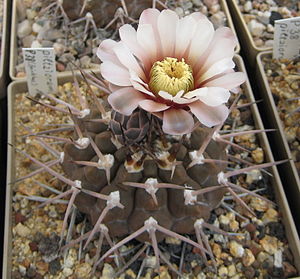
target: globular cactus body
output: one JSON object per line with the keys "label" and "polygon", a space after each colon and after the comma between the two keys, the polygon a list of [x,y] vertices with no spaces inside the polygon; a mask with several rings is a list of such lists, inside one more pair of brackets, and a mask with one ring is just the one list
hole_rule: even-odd
{"label": "globular cactus body", "polygon": [[[205,187],[217,185],[218,181],[217,174],[224,170],[227,165],[213,162],[198,164],[188,168],[191,161],[191,153],[197,151],[208,134],[208,128],[197,128],[181,142],[175,137],[169,136],[165,147],[163,141],[156,129],[149,128],[149,123],[142,120],[148,119],[144,111],[138,110],[124,120],[117,115],[110,126],[95,124],[91,125],[87,117],[82,119],[80,125],[85,132],[84,137],[91,137],[103,155],[112,155],[113,163],[110,168],[110,183],[108,182],[105,170],[97,167],[87,166],[73,163],[77,161],[89,161],[96,162],[100,160],[90,144],[84,149],[80,149],[71,144],[66,144],[64,151],[66,156],[62,165],[65,172],[71,180],[80,180],[84,189],[107,195],[118,190],[120,194],[120,201],[125,207],[124,209],[118,208],[111,209],[104,218],[103,222],[108,228],[111,236],[125,236],[140,228],[147,219],[152,216],[164,227],[180,234],[193,233],[194,229],[194,223],[198,218],[208,219],[211,211],[217,206],[223,197],[224,193],[223,189],[197,196],[189,205],[185,196],[188,191],[201,189]],[[79,210],[87,214],[94,226],[106,205],[106,201],[101,200],[84,193],[79,193],[76,198],[75,202]],[[204,154],[205,158],[226,161],[225,145],[211,140]],[[180,185],[182,189],[163,188],[155,190],[156,202],[145,189],[129,186],[130,182],[143,184],[152,183],[163,183]],[[143,131],[128,137],[129,130],[134,128],[127,129],[130,122],[142,123],[134,129]],[[137,238],[142,241],[148,239],[148,235],[144,234]],[[111,131],[119,132],[123,129],[123,134],[115,134]],[[149,147],[147,145],[149,136],[152,140]],[[141,149],[140,146],[145,146],[145,150]],[[84,125],[89,122],[89,126]],[[131,137],[136,134],[136,138]],[[134,142],[139,145],[131,144]],[[158,239],[162,240],[163,236]],[[153,154],[152,158],[149,154]]]}

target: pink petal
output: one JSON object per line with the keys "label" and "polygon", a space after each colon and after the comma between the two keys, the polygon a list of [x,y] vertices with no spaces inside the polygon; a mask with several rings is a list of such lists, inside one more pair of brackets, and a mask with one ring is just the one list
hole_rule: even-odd
{"label": "pink petal", "polygon": [[121,26],[119,30],[119,33],[122,43],[123,41],[132,52],[142,63],[145,67],[145,68],[149,68],[150,66],[150,60],[145,53],[143,49],[139,44],[137,40],[137,33],[135,29],[130,25],[128,24],[124,24],[126,25]]}
{"label": "pink petal", "polygon": [[104,61],[100,66],[100,71],[103,77],[108,81],[116,85],[121,86],[129,86],[131,85],[129,71],[125,68],[121,66],[119,66],[110,61]]}
{"label": "pink petal", "polygon": [[138,25],[137,36],[137,40],[138,42],[147,54],[152,62],[156,60],[157,54],[159,48],[158,43],[155,37],[154,31],[151,25],[149,24]]}
{"label": "pink petal", "polygon": [[232,70],[235,66],[235,64],[232,60],[232,58],[225,58],[219,61],[209,67],[206,72],[202,73],[202,74],[199,78],[195,80],[195,86],[197,86],[207,80],[213,77],[228,71],[228,70]]}
{"label": "pink petal", "polygon": [[230,94],[229,90],[224,88],[218,87],[207,87],[208,91],[206,95],[204,96],[200,96],[199,99],[204,103],[209,106],[215,107],[225,103],[227,102],[230,96]]}
{"label": "pink petal", "polygon": [[145,74],[143,70],[139,64],[136,59],[125,44],[121,42],[116,46],[113,48],[115,49],[113,49],[120,62],[128,69],[135,72],[143,79],[146,79]]}
{"label": "pink petal", "polygon": [[186,134],[191,132],[194,126],[194,121],[192,115],[188,112],[182,109],[169,109],[163,112],[163,124],[162,128],[165,133],[175,135],[181,135]]}
{"label": "pink petal", "polygon": [[142,93],[141,93],[137,91],[131,87],[125,87],[114,92],[108,96],[108,101],[112,108],[118,112],[125,115],[130,115],[138,106],[140,101],[144,100],[145,99]]}
{"label": "pink petal", "polygon": [[169,108],[170,107],[165,104],[156,102],[152,100],[147,99],[139,102],[139,106],[146,111],[151,112],[158,112],[163,111]]}
{"label": "pink petal", "polygon": [[118,42],[114,41],[110,39],[105,39],[107,40],[102,41],[100,45],[97,50],[97,53],[96,53],[98,57],[102,62],[106,61],[110,61],[115,63],[116,64],[120,64],[120,63],[117,57],[113,51],[113,48],[118,45]]}
{"label": "pink petal", "polygon": [[216,125],[221,124],[227,119],[229,112],[228,108],[224,105],[221,105],[217,107],[211,107],[206,105],[200,101],[198,101],[189,105],[189,109],[190,108],[192,113],[196,116],[201,123],[208,127],[211,127]]}
{"label": "pink petal", "polygon": [[183,18],[182,18],[177,22],[176,31],[175,56],[179,59],[181,59],[189,45],[192,38],[197,25],[195,19],[191,16],[187,16]]}
{"label": "pink petal", "polygon": [[179,19],[177,14],[173,11],[169,10],[163,10],[160,14],[157,22],[160,39],[162,47],[162,54],[165,58],[166,56],[170,57],[174,57],[174,50],[176,38],[176,29],[177,23]]}
{"label": "pink petal", "polygon": [[234,72],[232,73],[228,73],[204,83],[203,86],[208,87],[210,86],[215,87],[222,87],[227,89],[230,90],[238,86],[244,82],[245,82],[246,78],[246,77],[245,73],[239,72]]}
{"label": "pink petal", "polygon": [[183,96],[189,99],[191,98],[203,96],[207,96],[206,95],[208,92],[208,88],[204,87],[203,88],[199,88],[188,92]]}
{"label": "pink petal", "polygon": [[160,14],[159,10],[157,9],[150,8],[146,9],[142,12],[140,17],[139,20],[139,25],[142,24],[150,24],[154,27],[157,28],[157,21]]}
{"label": "pink petal", "polygon": [[196,32],[193,35],[193,40],[192,38],[191,43],[188,54],[188,64],[192,66],[196,64],[198,61],[199,57],[201,57],[208,47],[213,37],[214,33],[214,29],[212,23],[207,19],[202,19],[197,22]]}
{"label": "pink petal", "polygon": [[130,78],[132,85],[135,89],[144,93],[152,97],[156,97],[155,96],[149,89],[149,88],[148,84],[147,84],[137,76],[137,74],[133,72],[130,72]]}
{"label": "pink petal", "polygon": [[161,44],[159,34],[157,21],[160,14],[159,10],[150,8],[143,11],[140,17],[138,26],[137,33],[142,32],[144,31],[138,29],[143,28],[142,25],[151,25],[153,32],[154,39],[155,43],[147,47],[151,47],[155,49],[156,49],[156,54],[159,56],[152,57],[152,62],[159,60],[162,60],[161,51]]}
{"label": "pink petal", "polygon": [[223,59],[226,58],[232,58],[234,54],[234,49],[237,43],[237,40],[235,35],[230,28],[226,27],[221,27],[216,30],[212,41],[209,47],[209,51],[205,57],[205,62],[201,61],[203,68],[202,66],[201,72],[206,71],[208,67],[209,67],[218,61]]}

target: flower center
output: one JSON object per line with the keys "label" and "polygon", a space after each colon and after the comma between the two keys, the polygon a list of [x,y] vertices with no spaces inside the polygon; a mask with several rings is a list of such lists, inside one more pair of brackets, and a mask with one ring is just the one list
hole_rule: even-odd
{"label": "flower center", "polygon": [[172,58],[168,57],[163,60],[155,62],[152,67],[150,73],[150,80],[149,84],[150,88],[156,95],[159,91],[163,91],[167,92],[173,96],[175,96],[179,91],[184,90],[185,93],[193,89],[194,85],[194,81],[192,69],[189,65],[185,63],[184,58],[182,61],[178,61],[177,58]]}

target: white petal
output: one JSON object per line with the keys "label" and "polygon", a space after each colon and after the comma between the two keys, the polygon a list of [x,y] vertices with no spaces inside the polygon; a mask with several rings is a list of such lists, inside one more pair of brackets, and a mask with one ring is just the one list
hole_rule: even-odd
{"label": "white petal", "polygon": [[173,11],[169,10],[163,10],[160,14],[157,21],[159,34],[162,47],[162,54],[165,58],[166,56],[170,57],[174,57],[174,50],[176,38],[176,29],[177,23],[179,19],[177,14]]}
{"label": "white petal", "polygon": [[129,86],[131,85],[129,71],[125,68],[117,65],[112,62],[108,61],[104,61],[100,66],[100,71],[102,76],[108,81],[116,85],[121,86]]}
{"label": "white petal", "polygon": [[170,107],[165,104],[156,102],[152,100],[146,99],[139,102],[139,106],[146,111],[151,112],[158,112],[163,111],[169,108]]}
{"label": "white petal", "polygon": [[143,70],[139,64],[136,59],[132,54],[124,43],[120,42],[118,45],[113,48],[114,51],[120,62],[128,69],[137,73],[141,78],[145,79],[145,75]]}
{"label": "white petal", "polygon": [[160,96],[166,100],[173,100],[173,96],[169,93],[164,91],[159,91],[158,94]]}
{"label": "white petal", "polygon": [[177,22],[176,31],[175,55],[180,60],[183,56],[190,43],[190,42],[193,37],[194,32],[196,28],[196,20],[191,16],[187,16],[183,18],[182,18]]}
{"label": "white petal", "polygon": [[209,68],[208,68],[206,72],[202,74],[198,80],[197,79],[196,85],[205,81],[212,77],[225,72],[226,71],[235,67],[235,63],[232,60],[232,58],[226,58],[219,61],[214,64]]}
{"label": "white petal", "polygon": [[145,99],[142,93],[141,93],[137,91],[131,87],[125,87],[114,92],[108,96],[108,101],[112,108],[118,112],[125,115],[130,115],[138,106],[140,101],[144,100]]}
{"label": "white petal", "polygon": [[138,42],[148,55],[153,63],[154,59],[155,60],[157,53],[158,46],[152,26],[149,24],[142,24],[144,25],[139,25],[137,32],[137,40]]}
{"label": "white petal", "polygon": [[227,102],[230,96],[230,94],[229,90],[223,88],[217,87],[208,87],[208,91],[206,95],[207,96],[203,96],[199,97],[200,100],[207,105],[213,107],[218,106]]}
{"label": "white petal", "polygon": [[239,72],[232,72],[234,73],[229,73],[208,81],[202,85],[204,86],[211,87],[209,86],[216,87],[222,87],[230,90],[240,85],[246,80],[246,76],[245,73]]}
{"label": "white petal", "polygon": [[204,88],[200,88],[187,92],[184,96],[184,97],[189,99],[192,98],[196,97],[205,96],[207,94],[208,90],[206,87],[202,87]]}
{"label": "white petal", "polygon": [[163,124],[162,128],[165,133],[175,135],[181,135],[186,134],[191,132],[194,126],[194,121],[192,115],[188,112],[182,109],[169,109],[163,112]]}
{"label": "white petal", "polygon": [[96,53],[98,57],[102,62],[106,61],[110,61],[115,63],[116,64],[120,64],[120,63],[116,55],[113,51],[113,48],[118,45],[118,42],[114,41],[110,39],[105,39],[107,40],[102,41],[99,47],[98,48]]}
{"label": "white petal", "polygon": [[214,107],[208,106],[201,102],[200,100],[189,105],[190,108],[192,113],[196,116],[201,123],[208,127],[210,127],[221,124],[227,119],[229,111],[227,107],[225,105],[217,106],[219,107]]}
{"label": "white petal", "polygon": [[198,58],[205,52],[209,45],[213,37],[214,33],[214,29],[212,23],[207,19],[202,19],[204,20],[199,20],[197,23],[196,31],[191,42],[188,55],[188,64],[192,66],[196,64],[198,62]]}

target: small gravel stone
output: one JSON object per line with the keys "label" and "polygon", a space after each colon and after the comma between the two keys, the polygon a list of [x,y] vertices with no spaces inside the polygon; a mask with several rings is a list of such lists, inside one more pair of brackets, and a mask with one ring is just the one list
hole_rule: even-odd
{"label": "small gravel stone", "polygon": [[49,270],[50,274],[55,275],[56,275],[59,270],[61,269],[61,265],[59,260],[57,259],[54,260],[49,263]]}
{"label": "small gravel stone", "polygon": [[228,271],[227,267],[223,266],[221,266],[218,271],[218,274],[221,278],[226,277],[227,277],[228,273]]}
{"label": "small gravel stone", "polygon": [[255,162],[255,163],[259,164],[263,163],[264,159],[264,153],[262,148],[259,147],[257,148],[251,152],[251,155],[253,159]]}
{"label": "small gravel stone", "polygon": [[17,34],[19,38],[24,38],[24,37],[29,35],[32,31],[32,27],[30,22],[29,20],[26,20],[22,21],[22,22],[18,24],[17,30]]}
{"label": "small gravel stone", "polygon": [[242,245],[239,244],[235,241],[231,241],[229,244],[230,253],[235,257],[238,258],[242,257],[244,253],[244,249]]}
{"label": "small gravel stone", "polygon": [[235,275],[236,273],[236,268],[234,264],[232,264],[228,266],[228,276],[231,277]]}
{"label": "small gravel stone", "polygon": [[101,275],[100,279],[109,279],[114,278],[115,272],[111,265],[110,265],[106,263],[105,262],[104,267],[102,273],[102,277]]}
{"label": "small gravel stone", "polygon": [[264,33],[263,32],[266,28],[263,24],[256,21],[257,20],[252,20],[248,23],[248,27],[250,31],[253,36],[260,36]]}
{"label": "small gravel stone", "polygon": [[245,266],[247,267],[252,265],[255,260],[255,258],[251,250],[250,250],[246,248],[244,252],[244,254],[242,260],[242,261],[244,265]]}
{"label": "small gravel stone", "polygon": [[75,277],[76,275],[78,279],[82,279],[89,278],[92,268],[89,263],[83,263],[81,264],[77,266],[76,265],[75,272]]}
{"label": "small gravel stone", "polygon": [[278,242],[276,237],[273,237],[266,235],[264,238],[259,241],[259,242],[262,246],[266,252],[272,255],[273,255],[277,252],[278,248]]}
{"label": "small gravel stone", "polygon": [[62,272],[64,276],[66,276],[67,277],[72,275],[73,274],[73,270],[71,268],[65,267]]}
{"label": "small gravel stone", "polygon": [[14,228],[17,234],[22,237],[26,237],[30,235],[31,234],[31,230],[26,226],[21,223],[19,223],[14,227],[16,228]]}

